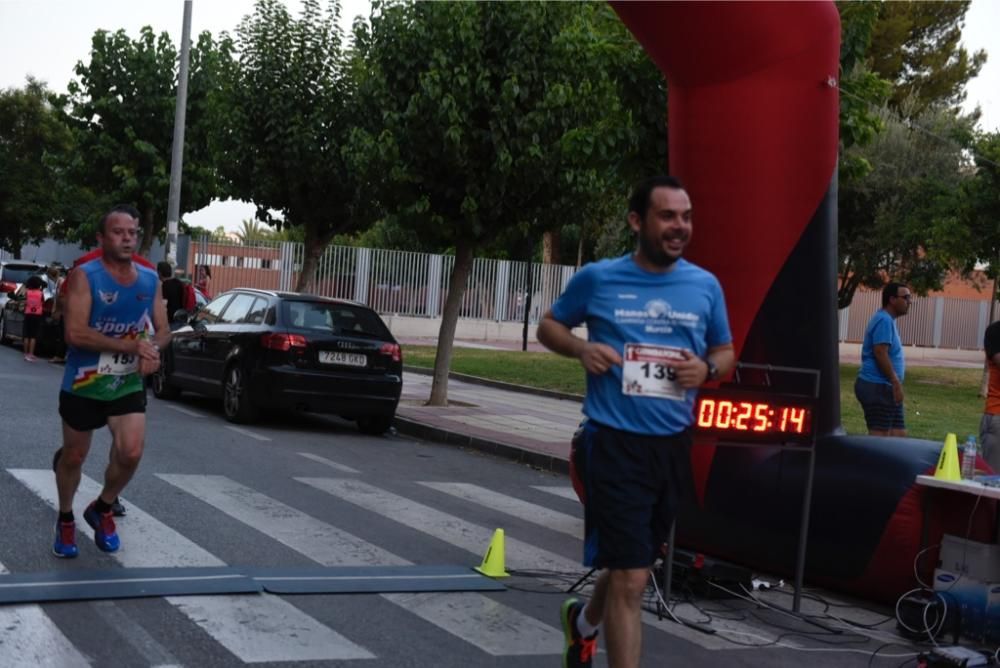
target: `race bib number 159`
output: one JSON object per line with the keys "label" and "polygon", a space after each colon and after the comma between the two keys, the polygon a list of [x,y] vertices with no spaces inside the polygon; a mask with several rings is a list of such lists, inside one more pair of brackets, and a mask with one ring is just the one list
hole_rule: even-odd
{"label": "race bib number 159", "polygon": [[116,352],[117,353],[106,352],[101,354],[99,361],[97,370],[98,374],[119,376],[126,375],[136,372],[138,368],[138,355]]}
{"label": "race bib number 159", "polygon": [[627,343],[624,348],[622,377],[623,383],[622,390],[625,395],[664,398],[672,400],[684,400],[687,392],[676,383],[676,374],[672,363],[685,359],[682,349],[666,346],[632,343]]}

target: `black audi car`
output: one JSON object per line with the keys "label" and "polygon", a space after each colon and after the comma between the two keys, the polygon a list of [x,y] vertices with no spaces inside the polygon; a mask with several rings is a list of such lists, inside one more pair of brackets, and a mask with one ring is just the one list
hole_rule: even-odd
{"label": "black audi car", "polygon": [[239,288],[222,294],[192,315],[180,310],[175,317],[176,329],[160,370],[151,380],[155,397],[169,400],[184,390],[221,398],[226,418],[234,422],[251,422],[263,411],[274,409],[330,413],[355,421],[363,433],[379,434],[391,426],[402,388],[402,360],[400,347],[376,311],[357,303],[304,294]]}

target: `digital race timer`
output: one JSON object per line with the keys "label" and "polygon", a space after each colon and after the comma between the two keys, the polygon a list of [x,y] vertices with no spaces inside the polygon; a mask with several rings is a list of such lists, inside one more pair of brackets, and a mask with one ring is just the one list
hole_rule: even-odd
{"label": "digital race timer", "polygon": [[704,389],[699,392],[695,405],[695,427],[698,431],[714,435],[725,440],[733,440],[762,442],[811,441],[813,433],[813,402],[811,398],[795,395],[724,387],[716,389]]}

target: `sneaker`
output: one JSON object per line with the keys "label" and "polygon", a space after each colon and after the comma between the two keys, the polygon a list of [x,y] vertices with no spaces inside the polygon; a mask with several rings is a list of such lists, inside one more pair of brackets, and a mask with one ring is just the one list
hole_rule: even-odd
{"label": "sneaker", "polygon": [[63,558],[74,558],[78,556],[78,548],[76,544],[76,539],[75,522],[62,522],[57,520],[55,528],[55,537],[53,547],[53,554],[58,557]]}
{"label": "sneaker", "polygon": [[126,508],[121,502],[119,497],[117,497],[111,505],[111,512],[114,517],[122,517],[126,515]]}
{"label": "sneaker", "polygon": [[585,605],[575,597],[564,602],[561,609],[561,620],[564,633],[565,645],[563,656],[563,668],[586,668],[592,666],[592,660],[597,651],[597,630],[590,636],[585,638],[580,633],[577,626],[577,620]]}
{"label": "sneaker", "polygon": [[108,512],[100,514],[94,508],[94,501],[84,510],[84,518],[87,523],[94,531],[94,537],[97,547],[101,550],[107,552],[114,552],[118,550],[120,546],[120,542],[116,529],[112,513]]}

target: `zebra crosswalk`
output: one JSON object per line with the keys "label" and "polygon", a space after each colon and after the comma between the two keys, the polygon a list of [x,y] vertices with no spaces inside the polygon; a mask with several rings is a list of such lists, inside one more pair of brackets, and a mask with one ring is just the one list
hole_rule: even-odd
{"label": "zebra crosswalk", "polygon": [[[275,661],[336,660],[372,658],[372,654],[317,621],[280,597],[266,594],[258,596],[198,596],[166,597],[167,601],[237,657],[248,663]],[[124,567],[224,566],[225,562],[133,504],[129,509],[128,518],[122,523],[129,540],[157,548],[147,550],[121,550],[111,556]],[[7,471],[55,510],[58,501],[50,470],[11,469]],[[81,518],[86,500],[95,498],[100,492],[100,485],[85,476],[81,481],[74,513]]]}
{"label": "zebra crosswalk", "polygon": [[[167,596],[164,601],[242,664],[317,661],[331,663],[377,660],[386,650],[367,637],[359,639],[278,595]],[[256,535],[251,543],[273,541],[322,566],[409,565],[411,560],[232,479],[221,475],[156,473],[155,478],[203,507],[205,513],[220,513]],[[549,656],[561,654],[562,634],[551,605],[541,614],[507,602],[503,596],[471,592],[385,594],[377,596],[404,616],[411,616],[450,638],[483,654],[485,664],[506,657]],[[314,454],[308,458],[329,468],[330,477],[296,477],[304,490],[331,495],[383,519],[388,519],[467,552],[470,566],[478,563],[494,528],[482,526],[345,475],[355,470]],[[225,566],[227,562],[168,523],[170,503],[159,503],[147,510],[128,499],[128,515],[119,522],[124,548],[109,557],[123,567],[166,567]],[[46,605],[0,606],[0,648],[3,666],[76,666],[103,665],[99,659],[80,651],[46,612]],[[569,535],[580,523],[571,515],[476,485],[427,481],[415,485],[448,498],[483,506]],[[509,536],[507,543],[508,568],[582,574],[578,562]],[[112,628],[129,629],[130,644],[143,644],[148,665],[172,664],[175,657],[110,601],[96,609]],[[58,503],[51,469],[10,468],[5,473],[53,510]],[[81,518],[85,503],[100,492],[99,482],[83,476],[73,511]],[[78,531],[82,548],[89,533],[83,525]],[[152,545],[155,549],[129,550],[129,544]],[[89,544],[80,559],[97,554]],[[565,587],[565,581],[551,580],[551,584]]]}

